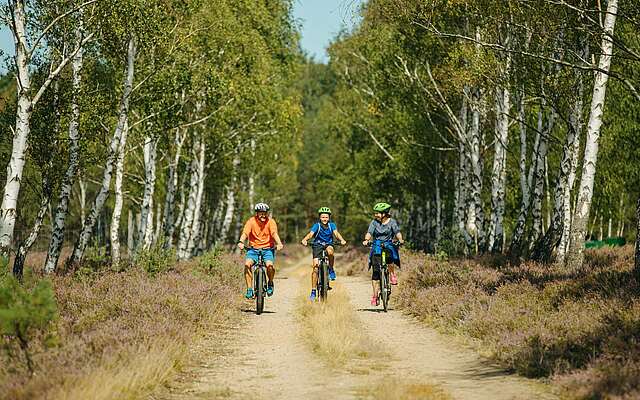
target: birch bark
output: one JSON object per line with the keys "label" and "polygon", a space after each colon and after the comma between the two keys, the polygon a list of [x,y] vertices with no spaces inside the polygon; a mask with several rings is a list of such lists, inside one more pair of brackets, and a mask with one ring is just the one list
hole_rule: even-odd
{"label": "birch bark", "polygon": [[472,97],[471,104],[472,119],[469,131],[469,143],[470,181],[470,194],[468,206],[467,224],[467,229],[472,238],[475,240],[476,252],[480,251],[479,247],[484,240],[482,201],[481,197],[482,187],[482,174],[480,150],[480,119],[481,93],[479,88],[473,88],[471,92]]}
{"label": "birch bark", "polygon": [[63,58],[55,68],[51,68],[44,81],[35,93],[32,93],[31,82],[31,75],[33,71],[29,68],[36,49],[30,49],[27,38],[27,11],[26,0],[16,0],[9,3],[12,21],[10,25],[15,46],[15,63],[17,83],[17,103],[15,127],[12,143],[11,155],[7,167],[7,174],[2,201],[0,208],[0,255],[7,258],[12,244],[17,212],[16,208],[20,190],[28,145],[28,138],[30,131],[30,121],[34,108],[46,91],[63,69],[80,50],[84,44],[91,39],[92,35],[83,38],[69,56]]}
{"label": "birch bark", "polygon": [[149,249],[153,238],[153,198],[155,189],[156,173],[156,159],[158,139],[146,135],[143,149],[144,155],[145,180],[141,210],[141,223],[140,230],[138,234],[139,239],[137,251]]}
{"label": "birch bark", "polygon": [[121,136],[115,163],[114,202],[114,208],[112,213],[112,217],[110,231],[112,264],[117,266],[120,262],[121,255],[120,250],[119,230],[123,201],[123,196],[122,187],[124,171],[124,164],[126,152],[126,144],[128,133],[128,124],[126,120]]}
{"label": "birch bark", "polygon": [[203,137],[201,138],[199,148],[197,170],[197,187],[196,200],[193,219],[189,241],[186,252],[191,255],[194,255],[194,251],[201,237],[201,216],[205,178],[205,166],[206,144]]}
{"label": "birch bark", "polygon": [[75,244],[74,249],[66,264],[67,269],[75,268],[75,265],[81,261],[94,225],[101,212],[109,193],[114,165],[120,144],[122,135],[126,125],[129,107],[129,100],[132,88],[134,76],[134,64],[136,53],[136,46],[133,38],[128,42],[127,59],[127,68],[124,81],[124,87],[119,109],[118,121],[111,140],[107,159],[105,165],[101,187],[96,197],[91,211],[83,226],[81,233]]}
{"label": "birch bark", "polygon": [[578,138],[577,132],[570,128],[566,136],[557,178],[555,183],[553,212],[549,228],[543,237],[535,243],[531,258],[534,260],[548,263],[552,261],[553,252],[559,244],[561,239],[565,221],[565,209],[566,203],[570,203],[570,195],[568,200],[565,193],[570,192],[569,185],[569,178],[572,168],[573,154]]}
{"label": "birch bark", "polygon": [[176,192],[178,187],[178,168],[181,156],[181,152],[186,136],[186,128],[177,128],[175,131],[174,141],[175,147],[175,155],[172,163],[170,163],[167,178],[167,185],[165,197],[164,212],[164,242],[166,247],[172,247],[175,228],[174,222],[174,212]]}
{"label": "birch bark", "polygon": [[583,248],[593,193],[594,180],[596,169],[600,131],[602,124],[602,118],[606,95],[606,90],[613,49],[612,39],[618,10],[618,0],[609,0],[604,25],[604,31],[602,35],[601,53],[598,66],[599,70],[595,74],[589,121],[586,136],[585,152],[578,199],[578,204],[575,214],[571,234],[571,240],[567,257],[567,266],[574,270],[582,266],[584,256]]}
{"label": "birch bark", "polygon": [[[69,211],[69,206],[72,189],[78,168],[80,155],[79,138],[79,119],[80,115],[79,100],[82,80],[83,56],[83,50],[81,46],[72,61],[72,92],[71,113],[68,130],[69,138],[69,162],[62,181],[54,219],[52,225],[52,234],[43,271],[48,274],[54,272],[57,267],[60,255],[64,242],[66,217]],[[76,32],[76,40],[79,44],[82,39],[82,22],[81,20]],[[84,223],[84,204],[81,204],[82,210],[82,220]]]}
{"label": "birch bark", "polygon": [[182,221],[178,246],[178,250],[177,254],[178,258],[182,260],[190,257],[188,247],[194,233],[192,230],[197,201],[198,185],[198,177],[199,161],[198,152],[200,148],[200,138],[196,137],[193,144],[190,170],[189,193]]}
{"label": "birch bark", "polygon": [[[220,236],[219,238],[224,244],[226,240],[230,230],[233,217],[235,210],[235,191],[237,180],[234,175],[231,186],[228,188],[226,200],[226,210],[225,214],[220,231]],[[233,161],[234,170],[236,170],[240,162],[239,158],[236,156]]]}
{"label": "birch bark", "polygon": [[509,123],[508,119],[510,111],[510,95],[508,89],[499,86],[496,90],[496,104],[495,151],[492,173],[492,203],[491,220],[488,247],[489,251],[494,252],[502,252],[504,237],[503,221],[505,209],[506,160],[508,141],[508,133]]}
{"label": "birch bark", "polygon": [[563,218],[563,228],[562,235],[558,249],[556,261],[560,263],[564,263],[565,257],[569,244],[570,232],[572,221],[571,194],[573,190],[576,176],[580,146],[580,135],[582,131],[582,121],[583,95],[584,87],[582,77],[583,76],[579,75],[578,88],[578,94],[571,113],[570,120],[570,128],[575,136],[575,140],[571,149],[571,160],[570,171],[564,193]]}
{"label": "birch bark", "polygon": [[24,264],[27,254],[37,238],[41,229],[45,215],[49,207],[52,189],[48,179],[43,178],[43,191],[40,206],[33,226],[28,236],[18,247],[14,262],[13,271],[13,275],[20,280],[22,280]]}

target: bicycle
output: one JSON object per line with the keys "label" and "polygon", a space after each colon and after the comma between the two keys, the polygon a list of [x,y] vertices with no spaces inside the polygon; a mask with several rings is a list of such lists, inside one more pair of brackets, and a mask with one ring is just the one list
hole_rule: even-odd
{"label": "bicycle", "polygon": [[266,296],[267,288],[267,281],[266,264],[264,260],[264,253],[267,251],[275,252],[275,248],[269,248],[257,249],[249,248],[246,250],[255,250],[258,254],[258,261],[252,265],[253,284],[254,290],[254,296],[256,300],[256,314],[259,315],[264,311],[264,300]]}
{"label": "bicycle", "polygon": [[332,289],[329,286],[329,260],[327,250],[326,252],[327,247],[332,246],[334,247],[340,245],[337,243],[333,244],[323,243],[315,243],[311,246],[322,246],[321,256],[319,257],[318,276],[316,287],[317,292],[321,301],[326,301],[328,295],[328,291]]}
{"label": "bicycle", "polygon": [[[384,312],[387,312],[388,308],[389,299],[391,295],[391,288],[389,272],[388,267],[386,260],[387,254],[390,248],[386,246],[399,246],[402,244],[398,242],[385,242],[377,241],[380,243],[381,251],[381,261],[379,266],[380,270],[379,278],[380,284],[380,291],[378,295],[379,299],[383,301],[382,302]],[[369,247],[373,244],[370,242],[368,246]],[[374,268],[377,266],[371,266]]]}

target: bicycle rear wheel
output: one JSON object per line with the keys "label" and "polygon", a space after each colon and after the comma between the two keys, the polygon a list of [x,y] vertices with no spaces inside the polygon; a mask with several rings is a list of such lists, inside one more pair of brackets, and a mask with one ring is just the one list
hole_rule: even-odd
{"label": "bicycle rear wheel", "polygon": [[256,314],[259,315],[263,312],[264,306],[265,289],[264,280],[264,272],[262,268],[258,268],[256,271],[255,282],[256,291],[255,289],[256,303]]}
{"label": "bicycle rear wheel", "polygon": [[318,280],[319,278],[320,293],[319,293],[321,301],[326,301],[328,294],[328,287],[329,283],[328,274],[328,268],[325,262],[320,263],[319,273]]}
{"label": "bicycle rear wheel", "polygon": [[388,270],[382,267],[380,277],[380,285],[381,297],[383,305],[384,312],[387,312],[388,307],[389,293],[388,289],[389,283]]}

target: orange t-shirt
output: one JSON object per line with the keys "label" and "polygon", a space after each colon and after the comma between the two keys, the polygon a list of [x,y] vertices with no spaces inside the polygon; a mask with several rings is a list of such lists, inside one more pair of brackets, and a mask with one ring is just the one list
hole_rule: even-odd
{"label": "orange t-shirt", "polygon": [[254,216],[247,221],[243,229],[243,232],[248,238],[250,246],[257,249],[274,247],[275,242],[274,235],[277,234],[277,225],[274,219],[269,218],[263,224]]}

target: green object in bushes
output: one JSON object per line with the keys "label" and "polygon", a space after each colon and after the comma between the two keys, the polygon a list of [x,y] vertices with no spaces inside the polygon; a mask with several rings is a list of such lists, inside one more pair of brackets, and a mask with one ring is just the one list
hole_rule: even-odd
{"label": "green object in bushes", "polygon": [[611,237],[600,241],[594,240],[585,242],[585,249],[596,249],[601,248],[605,246],[614,247],[620,247],[625,245],[626,241],[624,237]]}

